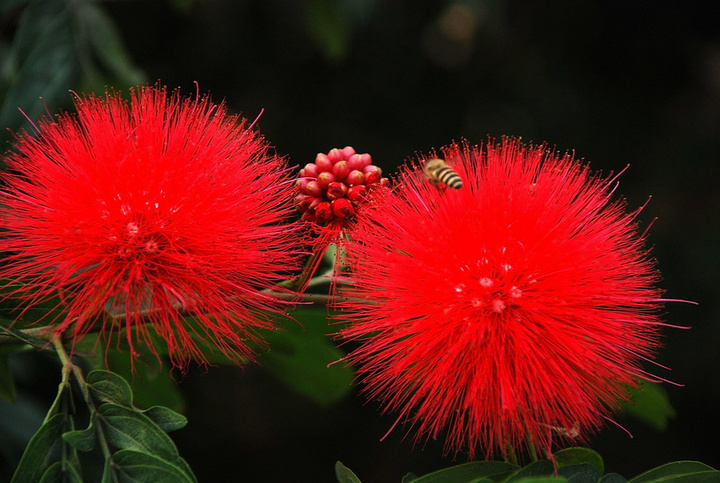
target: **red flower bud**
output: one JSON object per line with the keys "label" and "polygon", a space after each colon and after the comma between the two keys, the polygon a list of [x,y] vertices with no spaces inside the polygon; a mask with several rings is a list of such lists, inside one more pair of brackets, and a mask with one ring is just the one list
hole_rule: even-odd
{"label": "red flower bud", "polygon": [[342,181],[346,178],[350,171],[347,161],[342,160],[338,162],[334,165],[332,170],[335,177],[338,181]]}
{"label": "red flower bud", "polygon": [[314,181],[309,181],[305,187],[305,190],[306,194],[313,196],[320,196],[323,194],[323,190],[319,184],[318,182],[313,180]]}
{"label": "red flower bud", "polygon": [[369,153],[364,153],[360,155],[361,157],[362,165],[363,167],[368,166],[372,164],[372,159]]}
{"label": "red flower bud", "polygon": [[313,178],[317,177],[317,176],[319,172],[318,167],[315,163],[309,163],[305,165],[305,166],[300,172],[300,176],[303,177],[309,177]]}
{"label": "red flower bud", "polygon": [[315,164],[320,172],[326,171],[330,171],[332,168],[332,162],[325,153],[318,153],[315,160]]}
{"label": "red flower bud", "polygon": [[356,154],[356,152],[354,148],[350,146],[346,146],[346,147],[342,149],[343,155],[343,159],[347,160],[352,156]]}
{"label": "red flower bud", "polygon": [[296,180],[295,185],[298,191],[301,192],[305,192],[305,190],[307,185],[310,180],[306,179],[300,179]]}
{"label": "red flower bud", "polygon": [[295,198],[295,202],[299,210],[304,212],[308,209],[310,205],[314,198],[305,194],[298,194]]}
{"label": "red flower bud", "polygon": [[346,183],[350,185],[350,186],[363,184],[365,180],[365,175],[361,171],[357,170],[352,170],[348,175],[346,179]]}
{"label": "red flower bud", "polygon": [[344,157],[343,153],[340,149],[336,148],[332,148],[328,153],[327,156],[333,164],[334,164],[344,159]]}
{"label": "red flower bud", "polygon": [[358,154],[354,154],[348,158],[348,166],[351,171],[354,170],[360,170],[364,167],[363,162],[362,156]]}
{"label": "red flower bud", "polygon": [[325,171],[327,172],[322,172],[318,175],[317,180],[318,184],[323,188],[327,188],[327,186],[331,183],[335,181],[335,176],[330,172]]}
{"label": "red flower bud", "polygon": [[382,177],[382,170],[378,166],[372,165],[367,165],[363,170],[365,177],[365,185],[373,184],[379,182]]}

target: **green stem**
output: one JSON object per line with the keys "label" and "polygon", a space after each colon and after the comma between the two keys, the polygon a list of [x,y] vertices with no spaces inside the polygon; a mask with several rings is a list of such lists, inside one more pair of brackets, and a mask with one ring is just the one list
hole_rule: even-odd
{"label": "green stem", "polygon": [[528,444],[528,446],[531,458],[533,462],[537,462],[539,459],[537,453],[536,447],[533,441],[529,439]]}
{"label": "green stem", "polygon": [[[88,386],[81,368],[73,363],[71,359],[60,339],[60,335],[56,334],[51,341],[63,365],[62,378],[60,388],[56,402],[60,400],[60,396],[65,388],[69,388],[69,377],[71,373],[74,377],[81,391],[84,400],[89,410],[92,424],[92,419],[97,412],[95,404],[90,394]],[[112,454],[104,434],[99,425],[96,425],[96,432],[99,444],[103,455],[106,460],[110,458]],[[51,415],[52,407],[51,410],[47,415]]]}
{"label": "green stem", "polygon": [[518,465],[518,457],[516,452],[512,445],[508,444],[504,452],[503,453],[504,461],[511,464],[516,465]]}

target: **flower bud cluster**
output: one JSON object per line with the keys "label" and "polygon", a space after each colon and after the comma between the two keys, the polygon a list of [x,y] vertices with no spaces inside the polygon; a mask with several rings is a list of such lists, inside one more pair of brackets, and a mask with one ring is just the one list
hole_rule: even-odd
{"label": "flower bud cluster", "polygon": [[303,213],[302,219],[320,224],[326,224],[334,220],[343,220],[354,215],[358,207],[365,199],[370,190],[377,186],[389,184],[387,178],[383,178],[381,168],[372,164],[371,156],[367,153],[359,154],[349,145],[342,149],[334,148],[326,154],[318,153],[314,162],[306,164],[300,172],[300,178],[296,183],[297,195],[295,200],[299,210]]}

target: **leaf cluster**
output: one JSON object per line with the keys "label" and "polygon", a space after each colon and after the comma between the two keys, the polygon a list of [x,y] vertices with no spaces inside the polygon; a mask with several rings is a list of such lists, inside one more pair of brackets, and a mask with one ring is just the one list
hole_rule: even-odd
{"label": "leaf cluster", "polygon": [[[15,472],[12,483],[36,482],[76,482],[89,481],[87,473],[92,473],[94,464],[101,462],[99,481],[117,483],[142,481],[191,483],[197,481],[186,461],[179,454],[175,445],[167,433],[184,427],[188,422],[185,417],[165,407],[157,406],[142,411],[134,406],[132,391],[128,382],[116,373],[103,370],[95,370],[89,373],[86,380],[77,379],[89,411],[89,421],[86,427],[79,429],[73,394],[65,378],[59,389],[58,395],[45,420],[28,445]],[[80,453],[85,453],[96,456],[90,462]]]}
{"label": "leaf cluster", "polygon": [[[662,482],[703,483],[720,482],[720,471],[697,461],[679,461],[666,464],[650,470],[635,477],[628,479],[617,473],[605,473],[604,462],[599,454],[587,448],[575,447],[556,452],[553,456],[554,463],[549,460],[538,460],[522,468],[510,463],[495,461],[480,461],[463,464],[443,469],[420,477],[410,473],[402,478],[401,483],[557,483],[563,482],[578,483],[658,483]],[[338,483],[361,483],[360,479],[348,468],[338,461],[335,470]]]}

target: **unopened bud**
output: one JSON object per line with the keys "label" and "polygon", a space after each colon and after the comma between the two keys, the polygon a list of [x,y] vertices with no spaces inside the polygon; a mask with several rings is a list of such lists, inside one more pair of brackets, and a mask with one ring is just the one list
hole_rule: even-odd
{"label": "unopened bud", "polygon": [[365,175],[361,171],[357,170],[352,170],[348,175],[346,179],[346,183],[350,185],[350,186],[363,184],[365,180]]}
{"label": "unopened bud", "polygon": [[314,198],[305,194],[298,194],[295,198],[296,205],[300,211],[306,211],[309,207]]}
{"label": "unopened bud", "polygon": [[335,176],[330,172],[322,172],[318,175],[317,179],[317,183],[318,183],[320,187],[325,188],[331,183],[335,181]]}
{"label": "unopened bud", "polygon": [[351,171],[354,170],[360,170],[364,167],[363,162],[361,155],[357,154],[354,154],[348,158],[348,166]]}
{"label": "unopened bud", "polygon": [[373,184],[379,182],[382,177],[382,170],[378,166],[372,165],[367,165],[363,170],[365,177],[365,184],[368,185]]}
{"label": "unopened bud", "polygon": [[342,149],[343,155],[343,159],[347,160],[352,156],[356,154],[356,152],[354,148],[350,146],[346,146],[346,147]]}
{"label": "unopened bud", "polygon": [[370,154],[368,153],[364,153],[360,155],[362,163],[363,168],[372,164],[372,159]]}
{"label": "unopened bud", "polygon": [[317,181],[313,180],[309,181],[305,187],[305,193],[312,196],[319,196],[323,194],[323,190]]}
{"label": "unopened bud", "polygon": [[332,171],[335,176],[336,180],[341,181],[345,180],[350,171],[347,161],[342,160],[336,163],[333,167]]}
{"label": "unopened bud", "polygon": [[315,164],[319,172],[330,171],[332,168],[332,162],[325,153],[318,153],[315,160]]}
{"label": "unopened bud", "polygon": [[309,163],[305,165],[305,166],[300,172],[300,176],[303,177],[308,177],[313,178],[317,177],[317,176],[319,172],[318,167],[315,163]]}
{"label": "unopened bud", "polygon": [[328,152],[327,156],[333,164],[334,164],[344,159],[343,151],[337,148],[333,148]]}

